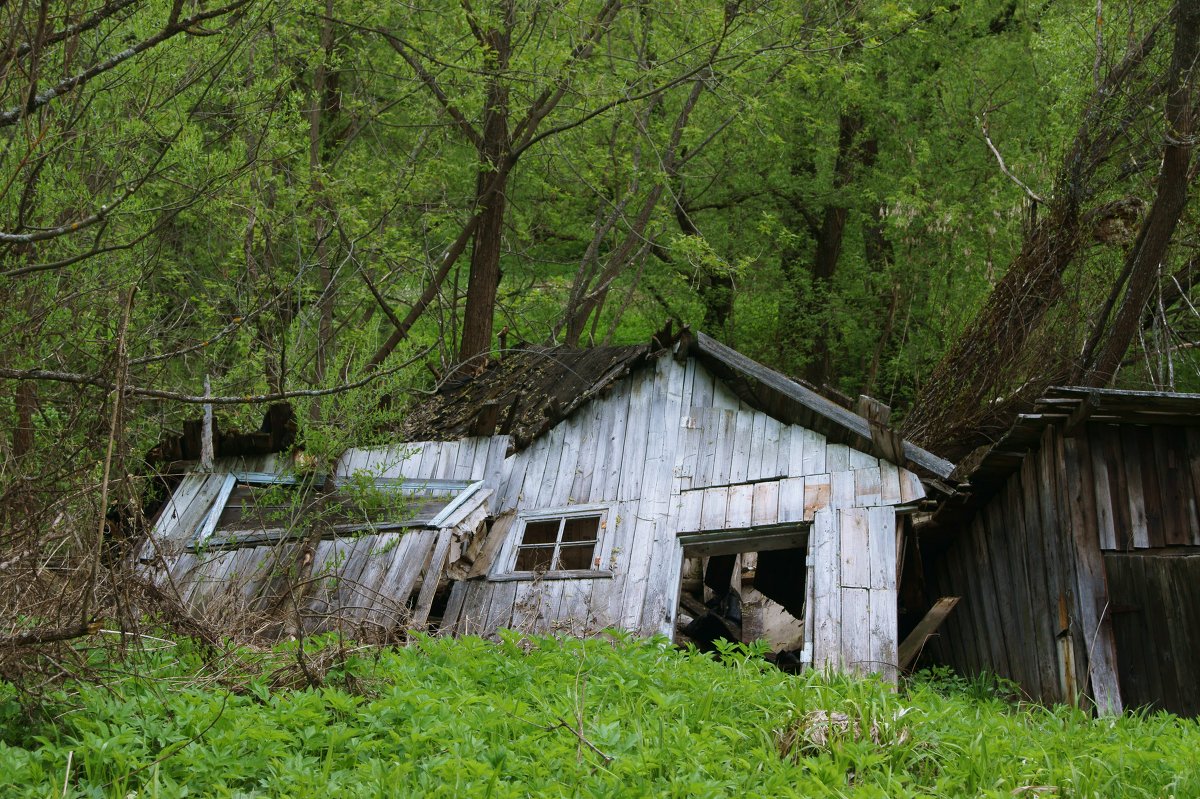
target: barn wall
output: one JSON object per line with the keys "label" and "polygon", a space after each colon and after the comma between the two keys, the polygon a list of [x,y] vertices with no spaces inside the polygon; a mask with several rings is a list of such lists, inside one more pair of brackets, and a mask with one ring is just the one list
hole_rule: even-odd
{"label": "barn wall", "polygon": [[1097,537],[1096,473],[1088,436],[1064,436],[1059,425],[1046,428],[1038,447],[1028,453],[1000,490],[961,527],[951,547],[931,564],[927,576],[935,594],[959,596],[962,600],[946,621],[935,644],[939,658],[968,676],[989,672],[1017,681],[1032,698],[1045,702],[1072,702],[1088,690],[1103,709],[1121,709],[1103,560]]}
{"label": "barn wall", "polygon": [[[457,633],[490,634],[502,627],[539,632],[566,630],[584,634],[613,626],[648,635],[673,631],[682,552],[676,535],[682,531],[738,529],[787,521],[811,521],[814,562],[812,640],[816,665],[888,672],[895,661],[895,512],[891,506],[916,501],[924,494],[918,479],[907,471],[842,445],[829,445],[821,434],[782,423],[745,405],[693,358],[684,364],[662,357],[654,368],[617,383],[609,394],[591,402],[524,451],[508,458],[493,512],[501,517],[521,509],[565,508],[575,504],[609,503],[613,508],[596,554],[612,576],[564,580],[467,580],[456,587],[447,621]],[[510,549],[500,552],[501,569]]]}
{"label": "barn wall", "polygon": [[1200,651],[1200,551],[1193,549],[1162,549],[1127,552],[1105,552],[1105,562],[1114,610],[1113,623],[1118,655],[1121,695],[1126,706],[1165,710],[1184,716],[1200,716],[1200,666],[1195,655]]}
{"label": "barn wall", "polygon": [[1200,493],[1200,428],[1168,425],[1100,424],[1087,424],[1087,435],[1077,437],[1080,459],[1087,462],[1091,476],[1085,498],[1102,549],[1124,551],[1175,546],[1200,546],[1200,523],[1197,512]]}

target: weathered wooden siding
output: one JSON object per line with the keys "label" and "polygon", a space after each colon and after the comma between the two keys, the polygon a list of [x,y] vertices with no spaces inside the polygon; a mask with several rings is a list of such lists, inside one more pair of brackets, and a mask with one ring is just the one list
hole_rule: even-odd
{"label": "weathered wooden siding", "polygon": [[1094,517],[1100,547],[1105,550],[1130,550],[1176,546],[1200,546],[1200,520],[1197,513],[1200,494],[1200,428],[1188,426],[1087,424],[1086,436],[1078,436],[1078,458],[1091,466],[1092,480],[1084,499],[1090,519]]}
{"label": "weathered wooden siding", "polygon": [[928,576],[935,595],[957,595],[963,599],[943,626],[935,647],[940,658],[968,676],[990,671],[1018,682],[1031,697],[1046,702],[1073,702],[1088,691],[1102,709],[1121,709],[1109,598],[1098,536],[1097,486],[1105,484],[1104,462],[1093,460],[1090,448],[1092,434],[1064,437],[1061,426],[1046,427],[1038,447],[1030,451],[999,491],[968,520],[948,550],[934,561]]}
{"label": "weathered wooden siding", "polygon": [[1197,657],[1200,652],[1200,550],[1159,550],[1105,553],[1105,563],[1114,611],[1113,622],[1118,655],[1121,693],[1126,706],[1160,709],[1187,716],[1200,716],[1200,665]]}
{"label": "weathered wooden siding", "polygon": [[[199,523],[212,509],[228,471],[277,472],[274,456],[217,462],[213,473],[188,473],[158,518],[142,553],[160,584],[172,588],[186,605],[215,619],[251,618],[287,612],[286,578],[281,576],[298,561],[302,544],[295,539],[264,545],[198,552],[187,548]],[[313,551],[312,588],[303,594],[300,611],[306,627],[317,630],[344,624],[368,632],[424,621],[433,600],[433,590],[448,556],[449,532],[421,529],[320,540]],[[442,479],[481,481],[492,490],[499,487],[508,437],[498,436],[447,442],[420,442],[385,448],[348,450],[335,466],[334,478],[343,479],[359,472],[377,478],[404,478],[416,481]]]}
{"label": "weathered wooden siding", "polygon": [[[912,473],[797,426],[786,425],[744,404],[694,359],[682,364],[664,357],[655,366],[615,385],[609,394],[593,401],[526,450],[508,458],[493,511],[503,519],[521,509],[564,508],[574,504],[608,504],[612,509],[597,554],[607,575],[581,579],[488,580],[484,575],[457,585],[446,622],[458,633],[490,634],[502,626],[540,632],[563,628],[586,633],[614,626],[647,635],[672,633],[682,557],[679,532],[750,528],[788,521],[811,521],[813,557],[811,641],[816,665],[891,673],[895,664],[896,534],[894,506],[914,502],[924,495],[920,482]],[[511,539],[496,557],[500,572],[511,557]]]}

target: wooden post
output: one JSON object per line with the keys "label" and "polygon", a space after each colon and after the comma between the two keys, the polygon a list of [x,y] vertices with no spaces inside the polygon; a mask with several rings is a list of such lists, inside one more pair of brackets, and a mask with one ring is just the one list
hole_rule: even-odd
{"label": "wooden post", "polygon": [[[203,426],[202,428],[200,461],[202,469],[211,470],[215,459],[214,444],[214,431],[213,408],[212,403],[205,403],[204,408]],[[206,375],[204,383],[206,397],[211,396],[210,376]]]}

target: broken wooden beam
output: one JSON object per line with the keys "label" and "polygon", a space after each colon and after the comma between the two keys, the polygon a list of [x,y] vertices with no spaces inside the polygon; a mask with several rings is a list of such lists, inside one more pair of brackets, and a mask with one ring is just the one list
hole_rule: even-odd
{"label": "broken wooden beam", "polygon": [[908,670],[920,654],[927,640],[933,636],[959,601],[960,597],[943,597],[938,599],[917,625],[901,644],[898,651],[898,664],[901,671]]}

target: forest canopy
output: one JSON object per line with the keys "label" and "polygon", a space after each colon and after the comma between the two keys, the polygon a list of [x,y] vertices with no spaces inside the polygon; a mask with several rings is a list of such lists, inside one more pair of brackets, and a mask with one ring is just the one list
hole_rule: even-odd
{"label": "forest canopy", "polygon": [[227,426],[255,427],[269,401],[289,399],[299,410],[302,443],[316,453],[367,440],[458,363],[476,364],[521,342],[591,345],[645,341],[668,320],[702,330],[779,370],[844,395],[869,394],[896,408],[912,436],[953,458],[983,440],[1038,391],[1058,381],[1175,390],[1198,388],[1193,133],[1199,5],[1195,2],[1002,2],[490,0],[412,4],[326,0],[322,6],[238,0],[225,3],[45,0],[0,6],[0,413],[0,526],[41,540],[85,535],[61,525],[139,506],[146,451],[212,402]]}

